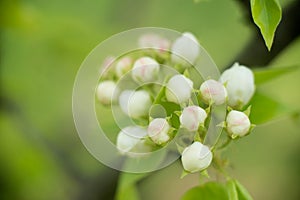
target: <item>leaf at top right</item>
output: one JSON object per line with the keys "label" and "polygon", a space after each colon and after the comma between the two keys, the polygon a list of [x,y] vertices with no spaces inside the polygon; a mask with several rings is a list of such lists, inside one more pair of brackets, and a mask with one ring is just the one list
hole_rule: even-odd
{"label": "leaf at top right", "polygon": [[273,42],[276,29],[281,19],[282,13],[281,7],[277,0],[251,0],[251,8],[252,16],[256,25],[258,26],[264,39],[266,45],[269,51],[270,51]]}

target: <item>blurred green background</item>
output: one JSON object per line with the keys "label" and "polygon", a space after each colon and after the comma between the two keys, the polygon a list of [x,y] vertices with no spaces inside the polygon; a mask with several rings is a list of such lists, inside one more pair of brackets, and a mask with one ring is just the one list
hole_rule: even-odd
{"label": "blurred green background", "polygon": [[[196,3],[191,0],[121,0],[93,0],[89,1],[77,0],[55,0],[51,1],[37,0],[1,0],[0,5],[0,76],[1,86],[0,135],[0,199],[38,200],[43,199],[109,199],[116,186],[117,172],[102,165],[91,156],[81,143],[74,126],[72,115],[72,88],[76,73],[87,54],[99,43],[112,35],[125,30],[138,27],[151,26],[170,28],[181,32],[186,31],[193,32],[212,57],[220,69],[227,67],[250,40],[254,33],[253,27],[246,23],[245,12],[235,0],[212,0]],[[246,186],[255,199],[300,199],[299,185],[300,173],[300,124],[288,116],[258,127],[246,138],[231,145],[226,154],[231,162],[231,174]],[[139,189],[142,199],[177,199],[191,187],[197,185],[199,181],[197,175],[191,175],[179,180],[181,172],[180,163],[175,163],[139,183]],[[299,75],[299,71],[290,74],[264,85],[261,90],[293,108],[300,110]],[[300,37],[282,52],[271,64],[277,66],[300,64]],[[283,8],[293,0],[281,0]]]}

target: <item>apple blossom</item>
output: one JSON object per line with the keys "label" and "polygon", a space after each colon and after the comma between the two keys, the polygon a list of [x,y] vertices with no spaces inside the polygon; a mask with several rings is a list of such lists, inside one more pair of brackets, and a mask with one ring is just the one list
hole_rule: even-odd
{"label": "apple blossom", "polygon": [[250,121],[247,115],[244,113],[240,111],[233,110],[229,112],[226,118],[226,125],[227,131],[232,138],[234,138],[238,136],[241,137],[249,133],[251,125]]}
{"label": "apple blossom", "polygon": [[136,91],[132,90],[125,90],[120,94],[119,101],[120,106],[123,112],[127,114],[129,116],[133,118],[137,118],[147,116],[149,112],[150,106],[151,108],[152,102],[149,93],[144,90],[140,90]]}
{"label": "apple blossom", "polygon": [[102,104],[107,105],[111,103],[112,103],[116,102],[119,92],[119,90],[115,82],[111,81],[107,80],[109,81],[106,81],[100,82],[97,88],[96,94],[98,99]]}
{"label": "apple blossom", "polygon": [[185,128],[190,131],[194,131],[198,130],[199,126],[199,124],[204,124],[206,117],[207,119],[207,114],[205,110],[198,106],[189,106],[185,108],[184,109],[180,117],[180,120],[181,126]]}
{"label": "apple blossom", "polygon": [[134,66],[133,64],[132,76],[135,81],[142,82],[147,82],[155,80],[155,78],[156,78],[160,68],[159,63],[155,60],[149,57],[142,57],[135,61]]}
{"label": "apple blossom", "polygon": [[166,97],[168,101],[173,102],[179,104],[186,102],[189,100],[192,94],[193,86],[193,82],[189,79],[187,78],[183,75],[175,75],[169,80],[166,86]]}
{"label": "apple blossom", "polygon": [[160,35],[152,34],[147,34],[142,36],[141,36],[139,40],[139,46],[142,48],[153,48],[158,51],[161,52],[168,50],[170,47],[170,41],[165,38],[158,36]]}
{"label": "apple blossom", "polygon": [[200,91],[202,99],[208,104],[212,103],[218,105],[225,103],[227,97],[227,93],[226,89],[223,84],[219,82],[212,79],[209,79],[202,83],[200,87]]}
{"label": "apple blossom", "polygon": [[122,58],[117,62],[115,67],[116,73],[116,74],[119,78],[126,73],[132,68],[132,59],[129,57],[125,57],[123,58]]}
{"label": "apple blossom", "polygon": [[182,34],[182,36],[176,39],[171,48],[172,56],[171,55],[171,60],[176,63],[184,64],[187,61],[192,64],[195,63],[196,60],[199,55],[200,51],[200,47],[198,42],[196,38],[192,33],[186,32]]}
{"label": "apple blossom", "polygon": [[145,138],[147,135],[147,130],[144,128],[137,126],[130,126],[121,130],[118,135],[116,144],[119,151],[124,154],[130,152],[142,153],[149,152],[151,148],[151,147],[145,144]]}
{"label": "apple blossom", "polygon": [[152,121],[151,121],[148,127],[148,135],[155,143],[160,145],[169,141],[170,137],[168,134],[169,131],[171,127],[170,126],[165,118],[156,118]]}
{"label": "apple blossom", "polygon": [[181,158],[183,166],[185,170],[192,173],[195,172],[201,171],[205,169],[211,164],[212,158],[213,156],[211,151],[208,146],[204,145],[201,143],[197,141],[192,144],[184,149],[182,153],[182,157]]}
{"label": "apple blossom", "polygon": [[227,90],[228,94],[228,105],[234,108],[239,108],[245,105],[249,102],[253,95],[255,91],[254,75],[252,71],[248,68],[242,65],[237,64],[239,63],[234,63],[232,67],[231,68],[224,71],[220,78],[220,80],[225,86]]}

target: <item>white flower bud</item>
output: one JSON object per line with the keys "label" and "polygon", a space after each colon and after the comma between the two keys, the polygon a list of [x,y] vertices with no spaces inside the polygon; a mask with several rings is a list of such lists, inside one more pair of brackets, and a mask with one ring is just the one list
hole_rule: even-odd
{"label": "white flower bud", "polygon": [[169,141],[170,137],[169,137],[168,133],[170,129],[170,125],[168,123],[166,119],[162,118],[156,118],[149,124],[148,129],[148,135],[155,143],[160,145],[161,144],[165,143],[165,142]]}
{"label": "white flower bud", "polygon": [[147,136],[147,132],[146,129],[138,126],[130,126],[121,130],[118,135],[116,144],[118,149],[121,153],[126,153],[130,152],[141,153],[149,152],[151,150],[150,146],[146,145],[145,142],[145,137]]}
{"label": "white flower bud", "polygon": [[100,83],[99,84],[97,88],[96,94],[99,101],[103,104],[108,105],[108,104],[116,102],[119,93],[119,89],[117,87],[116,83],[112,81],[104,81]]}
{"label": "white flower bud", "polygon": [[182,154],[182,156],[181,158],[183,166],[185,170],[192,173],[195,172],[201,171],[207,168],[211,163],[213,155],[208,146],[206,146],[199,142],[194,142],[193,144],[185,148]]}
{"label": "white flower bud", "polygon": [[137,118],[145,116],[147,116],[149,112],[149,110],[152,104],[150,96],[147,91],[141,90],[136,91],[130,90],[126,90],[121,93],[121,94],[119,98],[119,103],[122,110],[125,113],[129,116],[133,118]]}
{"label": "white flower bud", "polygon": [[157,50],[159,52],[163,52],[169,49],[170,47],[170,41],[155,34],[145,34],[147,35],[143,35],[139,40],[139,46],[142,48],[153,48]]}
{"label": "white flower bud", "polygon": [[135,61],[134,66],[133,64],[132,76],[135,81],[142,82],[147,82],[155,80],[159,71],[160,65],[159,67],[159,63],[155,60],[149,57],[143,57]]}
{"label": "white flower bud", "polygon": [[132,68],[132,59],[129,57],[125,57],[121,59],[117,62],[115,69],[116,70],[116,74],[119,78],[126,73]]}
{"label": "white flower bud", "polygon": [[171,55],[171,60],[176,63],[184,64],[187,61],[192,64],[196,61],[197,57],[199,56],[200,50],[199,44],[196,38],[192,33],[186,32],[187,33],[183,33],[182,36],[177,39],[176,39],[171,48],[172,56]]}
{"label": "white flower bud", "polygon": [[109,56],[105,58],[102,64],[100,69],[100,73],[104,76],[107,76],[108,75],[108,71],[112,68],[112,63],[114,62],[115,58],[116,57],[110,56]]}
{"label": "white flower bud", "polygon": [[245,113],[239,111],[233,110],[231,111],[230,111],[226,118],[226,123],[227,131],[232,138],[234,138],[238,136],[241,137],[247,134],[250,130],[251,125],[250,121],[248,117]]}
{"label": "white flower bud", "polygon": [[184,109],[180,117],[180,120],[181,126],[185,128],[190,131],[194,131],[198,130],[199,126],[199,124],[204,124],[206,117],[207,119],[207,114],[205,110],[198,106],[191,106],[184,108]]}
{"label": "white flower bud", "polygon": [[248,68],[237,63],[233,63],[235,64],[229,69],[224,71],[220,78],[220,80],[225,86],[227,90],[228,94],[228,105],[232,107],[241,107],[245,105],[249,102],[253,95],[255,91],[254,75],[252,71]]}
{"label": "white flower bud", "polygon": [[191,97],[193,88],[193,83],[191,80],[187,78],[183,75],[175,75],[169,80],[166,86],[166,97],[168,101],[173,102],[179,104],[184,103],[182,102],[187,102],[190,97]]}
{"label": "white flower bud", "polygon": [[217,104],[215,105],[220,105],[224,103],[225,103],[227,97],[227,93],[226,89],[223,84],[219,82],[212,79],[211,79],[202,83],[202,84],[200,87],[200,92],[203,99],[207,104],[212,103]]}

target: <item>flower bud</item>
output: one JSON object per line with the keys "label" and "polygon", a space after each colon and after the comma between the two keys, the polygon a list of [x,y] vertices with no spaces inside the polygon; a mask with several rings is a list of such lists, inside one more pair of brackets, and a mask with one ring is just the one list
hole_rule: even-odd
{"label": "flower bud", "polygon": [[183,103],[188,101],[192,94],[193,86],[193,82],[189,79],[187,78],[183,75],[175,75],[169,80],[166,86],[166,97],[168,101],[173,102],[179,104]]}
{"label": "flower bud", "polygon": [[248,117],[245,113],[239,111],[233,110],[231,111],[230,111],[226,118],[226,123],[227,131],[232,138],[234,138],[238,136],[241,137],[247,134],[250,130],[251,125],[250,121]]}
{"label": "flower bud", "polygon": [[205,111],[205,110],[198,106],[191,106],[184,108],[184,109],[180,117],[180,120],[181,126],[185,128],[190,131],[194,131],[198,130],[199,126],[199,124],[204,124],[206,117],[207,119],[207,114]]}
{"label": "flower bud", "polygon": [[121,153],[126,153],[131,152],[142,153],[149,152],[151,149],[151,147],[145,144],[145,138],[147,135],[147,133],[146,129],[143,128],[138,126],[130,126],[121,130],[118,135],[116,144],[118,149]]}
{"label": "flower bud", "polygon": [[121,94],[119,98],[119,103],[122,110],[125,113],[129,116],[133,118],[137,118],[145,116],[147,116],[149,112],[149,110],[152,104],[150,96],[147,91],[141,90],[136,91],[130,90],[126,90],[121,93]]}
{"label": "flower bud", "polygon": [[115,69],[116,70],[116,74],[119,78],[126,73],[132,68],[132,59],[129,57],[125,57],[121,59],[117,62]]}
{"label": "flower bud", "polygon": [[159,63],[155,60],[149,57],[143,57],[135,61],[134,66],[133,64],[132,76],[135,81],[142,82],[146,82],[153,81],[156,77],[159,71],[160,65],[159,67]]}
{"label": "flower bud", "polygon": [[207,168],[210,164],[212,160],[213,155],[208,146],[204,145],[201,143],[196,141],[191,145],[185,148],[182,154],[182,156],[181,158],[183,166],[185,170],[192,173],[194,172],[201,171]]}
{"label": "flower bud", "polygon": [[198,42],[196,38],[192,33],[186,32],[187,33],[183,33],[182,36],[177,39],[176,39],[171,48],[172,56],[171,55],[171,60],[176,63],[183,64],[187,61],[192,64],[195,63],[196,60],[200,52],[200,47]]}
{"label": "flower bud", "polygon": [[111,56],[109,56],[105,58],[101,66],[100,70],[100,74],[102,74],[102,76],[107,76],[109,71],[113,66],[114,65],[112,65],[115,60],[115,57]]}
{"label": "flower bud", "polygon": [[111,81],[104,81],[100,83],[99,84],[97,88],[96,94],[98,99],[102,104],[107,105],[113,102],[116,102],[118,94],[119,94],[119,90],[116,85],[115,82]]}
{"label": "flower bud", "polygon": [[249,102],[253,95],[255,91],[254,75],[252,71],[248,68],[237,63],[233,63],[235,64],[229,69],[224,71],[220,78],[220,80],[225,86],[227,90],[228,94],[228,105],[235,108],[239,108],[245,105]]}
{"label": "flower bud", "polygon": [[160,145],[168,141],[169,141],[170,137],[169,137],[168,133],[170,129],[171,128],[166,119],[162,118],[156,118],[149,124],[148,129],[148,135],[155,143]]}
{"label": "flower bud", "polygon": [[202,84],[200,87],[200,92],[204,102],[208,104],[213,103],[217,105],[221,105],[221,104],[225,103],[227,97],[227,93],[226,89],[223,84],[222,84],[219,82],[212,79],[211,79],[202,83]]}
{"label": "flower bud", "polygon": [[147,35],[143,35],[139,40],[139,46],[142,48],[152,48],[159,52],[163,52],[169,49],[170,47],[170,41],[165,38],[160,37],[159,35],[153,34],[145,34]]}

